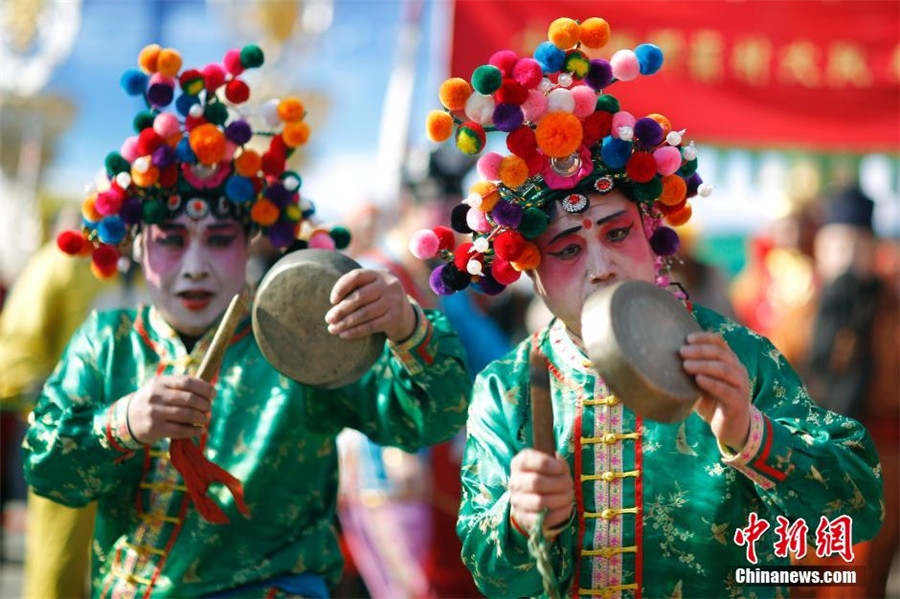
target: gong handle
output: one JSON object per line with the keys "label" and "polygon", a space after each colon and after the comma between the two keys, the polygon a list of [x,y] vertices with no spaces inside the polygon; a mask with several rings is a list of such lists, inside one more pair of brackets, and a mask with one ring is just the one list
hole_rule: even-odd
{"label": "gong handle", "polygon": [[532,430],[533,448],[551,456],[555,455],[554,419],[550,395],[549,374],[547,360],[539,351],[532,349],[529,356],[530,376],[530,394],[532,418]]}
{"label": "gong handle", "polygon": [[217,329],[212,341],[196,374],[197,378],[210,382],[219,370],[226,350],[229,345],[241,318],[247,309],[249,301],[249,294],[246,287],[240,294],[236,294],[232,299]]}

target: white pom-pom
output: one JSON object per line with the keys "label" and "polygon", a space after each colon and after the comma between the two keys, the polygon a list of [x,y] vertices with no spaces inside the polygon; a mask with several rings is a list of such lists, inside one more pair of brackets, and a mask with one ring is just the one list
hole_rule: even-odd
{"label": "white pom-pom", "polygon": [[203,117],[204,111],[203,107],[199,104],[193,104],[189,110],[189,116],[194,118],[198,118]]}
{"label": "white pom-pom", "polygon": [[682,154],[685,160],[689,161],[693,160],[697,158],[697,151],[695,147],[693,141],[689,145],[682,150]]}
{"label": "white pom-pom", "polygon": [[571,74],[567,73],[561,73],[558,77],[558,84],[563,87],[568,88],[572,86],[573,82],[573,78]]}
{"label": "white pom-pom", "polygon": [[130,173],[126,172],[121,172],[116,175],[115,180],[117,184],[121,189],[125,190],[132,184],[132,179]]}
{"label": "white pom-pom", "polygon": [[133,164],[133,168],[140,173],[146,173],[149,169],[151,165],[150,158],[147,156],[143,156],[136,159]]}
{"label": "white pom-pom", "polygon": [[679,146],[682,142],[683,130],[682,132],[676,131],[671,131],[666,138],[666,143],[671,146]]}
{"label": "white pom-pom", "polygon": [[542,93],[546,94],[553,88],[553,84],[549,78],[544,77],[538,85],[537,90]]}
{"label": "white pom-pom", "polygon": [[468,261],[466,268],[468,273],[472,275],[480,275],[482,272],[482,264],[479,260],[473,259]]}
{"label": "white pom-pom", "polygon": [[301,212],[305,212],[311,209],[312,207],[312,203],[308,200],[301,200],[299,205]]}
{"label": "white pom-pom", "polygon": [[702,183],[698,188],[698,194],[702,197],[708,197],[712,194],[714,190],[714,186],[710,184],[706,183]]}
{"label": "white pom-pom", "polygon": [[483,199],[481,195],[473,192],[469,194],[463,202],[465,204],[473,208],[478,208],[482,205]]}
{"label": "white pom-pom", "polygon": [[619,139],[626,141],[631,141],[634,136],[633,128],[629,126],[622,126],[618,128],[619,135]]}
{"label": "white pom-pom", "polygon": [[485,253],[489,247],[489,243],[486,237],[478,237],[473,243],[473,248],[476,252],[481,253]]}
{"label": "white pom-pom", "polygon": [[277,99],[271,99],[263,103],[260,109],[260,113],[267,126],[272,127],[277,127],[280,123],[280,119],[278,115],[278,106],[281,100]]}
{"label": "white pom-pom", "polygon": [[285,178],[282,182],[285,188],[289,191],[295,191],[299,186],[299,180],[295,177],[290,176]]}
{"label": "white pom-pom", "polygon": [[573,113],[575,106],[575,100],[571,91],[567,89],[562,89],[558,88],[550,92],[547,97],[548,101],[547,112],[564,112]]}
{"label": "white pom-pom", "polygon": [[492,121],[493,115],[495,108],[495,103],[493,99],[490,95],[485,95],[475,92],[470,95],[465,104],[465,114],[471,120],[481,125],[489,125]]}

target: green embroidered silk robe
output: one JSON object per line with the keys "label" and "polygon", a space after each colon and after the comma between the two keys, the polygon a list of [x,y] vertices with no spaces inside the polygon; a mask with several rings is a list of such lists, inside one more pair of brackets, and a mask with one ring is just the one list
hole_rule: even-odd
{"label": "green embroidered silk robe", "polygon": [[752,399],[750,440],[740,455],[720,447],[707,424],[695,413],[678,425],[643,421],[611,395],[559,320],[503,358],[490,364],[476,379],[467,425],[468,437],[462,472],[463,498],[457,529],[463,543],[463,557],[482,592],[491,597],[541,596],[541,579],[527,551],[526,538],[511,525],[508,480],[512,456],[531,445],[528,348],[535,342],[549,361],[557,452],[567,459],[575,480],[576,518],[554,541],[549,556],[562,585],[571,596],[636,597],[774,597],[787,595],[787,588],[738,585],[733,568],[747,565],[746,548],[733,542],[736,529],[747,527],[751,511],[771,521],[771,527],[755,545],[760,565],[788,564],[788,559],[774,556],[776,515],[806,519],[811,540],[822,515],[830,519],[845,514],[852,517],[854,542],[871,538],[879,529],[883,510],[880,468],[871,440],[861,424],[813,405],[802,383],[788,363],[766,339],[698,305],[693,314],[704,329],[721,333],[749,372]]}
{"label": "green embroidered silk robe", "polygon": [[32,424],[24,442],[26,477],[37,493],[72,507],[99,501],[93,549],[93,596],[140,597],[182,597],[203,595],[291,573],[310,572],[322,575],[331,587],[341,577],[342,561],[334,526],[339,467],[334,439],[343,427],[354,427],[375,441],[411,450],[451,438],[464,425],[469,389],[462,346],[442,315],[417,309],[420,322],[412,338],[398,346],[388,342],[380,360],[359,382],[334,390],[315,390],[281,376],[262,356],[246,318],[240,326],[219,370],[205,455],[241,480],[252,518],[240,515],[230,494],[219,484],[210,489],[232,523],[218,526],[204,521],[192,506],[181,478],[169,460],[167,439],[147,448],[135,442],[124,427],[124,401],[118,401],[155,375],[194,372],[211,340],[212,330],[188,353],[180,339],[153,308],[92,314],[71,341],[33,413]]}

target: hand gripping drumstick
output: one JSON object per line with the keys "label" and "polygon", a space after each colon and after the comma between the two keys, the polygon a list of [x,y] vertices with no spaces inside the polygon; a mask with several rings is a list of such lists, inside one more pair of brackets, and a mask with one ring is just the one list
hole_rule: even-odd
{"label": "hand gripping drumstick", "polygon": [[[244,498],[241,481],[205,457],[201,446],[196,445],[191,439],[174,439],[170,445],[170,456],[173,465],[181,474],[188,492],[201,516],[209,522],[217,524],[227,524],[229,520],[221,508],[207,493],[209,486],[213,483],[221,483],[229,489],[240,512],[246,516],[250,516]],[[233,297],[218,327],[211,343],[195,376],[211,384],[219,370],[226,350],[242,317],[246,313],[249,303],[249,296],[246,289],[241,293]]]}

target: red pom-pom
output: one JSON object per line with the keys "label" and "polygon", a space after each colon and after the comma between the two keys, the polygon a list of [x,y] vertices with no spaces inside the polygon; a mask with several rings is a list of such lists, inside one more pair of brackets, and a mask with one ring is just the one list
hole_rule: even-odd
{"label": "red pom-pom", "polygon": [[510,50],[503,50],[495,52],[490,58],[488,63],[500,69],[503,77],[511,77],[514,68],[518,60],[518,58],[514,52]]}
{"label": "red pom-pom", "polygon": [[176,164],[170,164],[161,170],[158,182],[158,186],[165,188],[172,187],[177,183],[178,177],[178,168]]}
{"label": "red pom-pom", "polygon": [[227,99],[232,103],[239,104],[248,100],[250,95],[250,90],[246,83],[238,79],[235,79],[227,83],[225,94]]}
{"label": "red pom-pom", "polygon": [[185,119],[185,130],[188,132],[192,131],[195,128],[207,123],[206,119],[203,116],[195,117],[188,115]]}
{"label": "red pom-pom", "polygon": [[455,242],[455,238],[453,230],[445,226],[437,226],[432,229],[439,239],[439,250],[452,250]]}
{"label": "red pom-pom", "polygon": [[138,137],[137,148],[138,154],[141,156],[146,156],[150,155],[158,148],[166,142],[151,126],[141,131]]}
{"label": "red pom-pom", "polygon": [[273,136],[270,142],[269,151],[283,158],[287,156],[288,147],[285,143],[283,137],[279,134],[280,135]]}
{"label": "red pom-pom", "polygon": [[525,160],[529,170],[529,176],[534,176],[543,172],[547,162],[546,158],[542,153],[536,152]]}
{"label": "red pom-pom", "polygon": [[500,89],[495,92],[494,96],[497,103],[520,105],[523,104],[528,97],[528,90],[520,83],[513,78],[503,79]]}
{"label": "red pom-pom", "polygon": [[582,122],[584,132],[583,145],[590,146],[610,134],[613,114],[605,111],[601,110],[593,113],[585,118]]}
{"label": "red pom-pom", "polygon": [[626,167],[626,173],[631,180],[637,182],[649,182],[656,174],[657,169],[655,160],[650,152],[635,152],[628,161]]}
{"label": "red pom-pom", "polygon": [[57,236],[57,244],[60,250],[69,255],[74,256],[82,252],[85,246],[86,242],[81,232],[69,230],[70,231],[64,231]]}
{"label": "red pom-pom", "polygon": [[508,262],[515,261],[521,254],[525,247],[525,239],[520,233],[511,230],[507,230],[497,236],[494,240],[493,246],[496,255]]}
{"label": "red pom-pom", "polygon": [[457,268],[463,272],[467,272],[467,264],[471,258],[475,256],[475,253],[470,251],[473,246],[473,242],[464,242],[457,247],[454,253],[454,263]]}
{"label": "red pom-pom", "polygon": [[112,246],[105,244],[103,244],[93,250],[92,257],[92,261],[100,270],[105,272],[115,267],[119,257],[118,251]]}
{"label": "red pom-pom", "polygon": [[510,152],[526,160],[526,161],[537,152],[537,145],[534,130],[526,126],[522,126],[510,133],[507,137],[507,146]]}
{"label": "red pom-pom", "polygon": [[269,176],[275,177],[282,173],[285,169],[285,159],[283,155],[279,155],[271,150],[263,154],[262,159],[262,169],[265,174]]}
{"label": "red pom-pom", "polygon": [[494,279],[499,283],[503,285],[509,285],[520,279],[521,273],[513,268],[507,261],[500,258],[495,258],[492,263],[491,268],[491,273]]}
{"label": "red pom-pom", "polygon": [[254,177],[250,179],[255,191],[256,195],[259,195],[262,191],[264,187],[264,179],[258,177]]}

